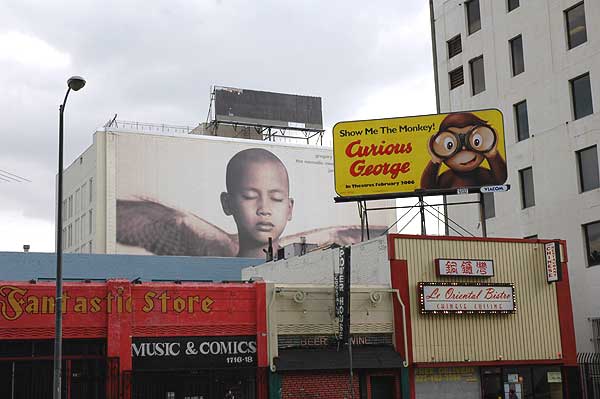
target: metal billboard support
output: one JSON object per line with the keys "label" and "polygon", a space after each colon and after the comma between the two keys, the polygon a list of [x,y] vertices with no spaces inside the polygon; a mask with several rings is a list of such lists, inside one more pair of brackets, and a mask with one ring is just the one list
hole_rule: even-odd
{"label": "metal billboard support", "polygon": [[[426,229],[425,218],[427,213],[436,218],[445,225],[444,235],[450,235],[449,232],[451,231],[460,236],[468,235],[474,237],[475,235],[470,232],[453,220],[447,216],[446,210],[450,206],[457,205],[476,204],[481,207],[482,200],[472,201],[464,201],[452,203],[448,203],[444,200],[442,204],[430,204],[425,201],[423,196],[418,196],[418,202],[413,205],[384,207],[375,207],[369,208],[367,204],[367,200],[362,200],[356,201],[361,222],[361,241],[370,240],[370,234],[368,220],[368,212],[372,211],[398,209],[406,209],[408,210],[390,226],[384,233],[385,234],[398,223],[414,209],[420,210],[399,230],[404,230],[414,219],[418,215],[420,216],[421,230],[421,235],[426,235]],[[436,210],[437,214],[430,209],[435,209],[440,206],[444,206],[444,213],[440,212]],[[486,237],[485,225],[483,225],[483,237]]]}
{"label": "metal billboard support", "polygon": [[483,193],[479,193],[480,222],[482,227],[482,237],[487,237],[487,230],[485,214],[485,206],[484,197]]}

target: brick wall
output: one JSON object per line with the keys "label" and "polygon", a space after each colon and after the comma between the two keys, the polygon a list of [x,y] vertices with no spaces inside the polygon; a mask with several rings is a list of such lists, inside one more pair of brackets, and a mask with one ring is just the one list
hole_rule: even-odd
{"label": "brick wall", "polygon": [[[348,372],[312,371],[310,372],[303,372],[285,373],[282,375],[281,390],[281,399],[343,399],[350,398],[348,387],[349,379]],[[354,399],[360,399],[359,377],[355,372],[353,380]]]}

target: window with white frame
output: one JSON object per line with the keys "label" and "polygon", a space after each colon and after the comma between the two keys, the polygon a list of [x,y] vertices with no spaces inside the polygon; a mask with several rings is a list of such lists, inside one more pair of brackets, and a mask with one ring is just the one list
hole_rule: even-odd
{"label": "window with white frame", "polygon": [[475,33],[481,29],[481,22],[480,7],[479,0],[470,0],[465,2],[467,18],[467,30],[469,35]]}
{"label": "window with white frame", "polygon": [[90,178],[89,181],[89,203],[91,204],[93,200],[93,178]]}
{"label": "window with white frame", "polygon": [[571,49],[580,45],[587,41],[587,35],[584,3],[582,2],[564,11],[566,23],[568,49]]}
{"label": "window with white frame", "polygon": [[79,213],[81,209],[80,194],[80,189],[77,189],[75,193],[75,213],[77,214]]}
{"label": "window with white frame", "polygon": [[475,95],[484,91],[485,91],[485,83],[484,60],[483,55],[482,55],[469,61],[470,66],[471,78],[471,87],[472,95]]}
{"label": "window with white frame", "polygon": [[93,211],[91,210],[89,210],[88,215],[88,233],[91,234],[92,234],[93,230]]}

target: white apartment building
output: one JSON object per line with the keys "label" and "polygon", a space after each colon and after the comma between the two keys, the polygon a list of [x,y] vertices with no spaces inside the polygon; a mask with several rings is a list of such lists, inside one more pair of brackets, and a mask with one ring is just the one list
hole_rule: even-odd
{"label": "white apartment building", "polygon": [[[441,112],[447,112],[494,107],[500,109],[504,116],[509,184],[511,188],[509,192],[489,194],[484,198],[487,236],[528,238],[562,238],[568,241],[569,276],[571,284],[578,352],[600,351],[600,185],[598,159],[598,146],[600,139],[600,0],[432,0],[432,22],[434,33],[436,75],[439,85],[438,96]],[[449,205],[447,216],[477,235],[483,234],[478,207],[472,205]],[[448,202],[466,201],[464,196],[452,196]]]}

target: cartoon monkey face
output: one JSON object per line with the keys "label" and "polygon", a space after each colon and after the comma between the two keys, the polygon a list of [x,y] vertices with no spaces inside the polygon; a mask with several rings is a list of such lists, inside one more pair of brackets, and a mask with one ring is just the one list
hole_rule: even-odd
{"label": "cartoon monkey face", "polygon": [[446,131],[438,132],[433,138],[430,143],[431,151],[445,163],[451,169],[458,172],[468,172],[473,170],[479,166],[485,158],[484,154],[494,148],[497,138],[493,129],[485,125],[469,125],[461,128],[457,127],[449,127]]}

